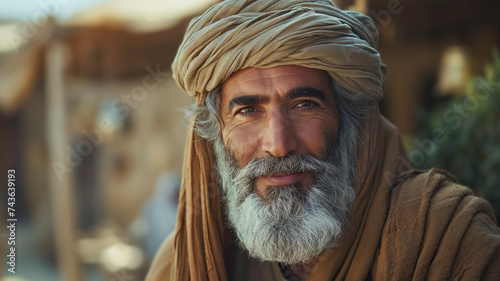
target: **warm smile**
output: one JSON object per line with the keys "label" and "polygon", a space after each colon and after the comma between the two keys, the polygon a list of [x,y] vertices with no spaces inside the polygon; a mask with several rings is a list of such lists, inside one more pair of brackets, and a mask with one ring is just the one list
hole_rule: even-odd
{"label": "warm smile", "polygon": [[268,185],[276,186],[280,186],[291,185],[295,183],[300,180],[304,173],[305,172],[295,172],[290,174],[286,173],[278,173],[271,176],[263,176],[262,178],[270,184]]}

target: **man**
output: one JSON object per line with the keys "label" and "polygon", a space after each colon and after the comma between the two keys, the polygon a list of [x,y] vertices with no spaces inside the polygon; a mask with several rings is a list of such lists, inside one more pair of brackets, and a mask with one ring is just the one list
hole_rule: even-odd
{"label": "man", "polygon": [[384,96],[385,68],[376,49],[377,35],[372,20],[358,13],[338,10],[329,0],[315,1],[247,1],[229,0],[218,4],[191,22],[173,65],[174,77],[182,88],[196,98],[196,105],[187,111],[192,121],[188,137],[176,230],[165,242],[157,255],[146,280],[469,280],[500,280],[500,233],[488,203],[472,195],[470,190],[455,183],[453,176],[441,171],[407,171],[407,157],[396,129],[378,113],[377,102]]}

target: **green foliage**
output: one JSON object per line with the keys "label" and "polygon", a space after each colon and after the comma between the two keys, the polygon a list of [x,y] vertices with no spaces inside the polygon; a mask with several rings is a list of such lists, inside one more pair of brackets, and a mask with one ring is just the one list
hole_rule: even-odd
{"label": "green foliage", "polygon": [[467,97],[455,97],[430,112],[423,113],[424,125],[421,131],[416,137],[414,150],[409,153],[411,166],[417,169],[426,169],[435,167],[449,171],[456,176],[459,183],[471,187],[477,195],[487,199],[491,203],[497,217],[500,221],[500,54],[495,50],[493,63],[485,67],[485,76],[475,78],[470,81],[467,88]]}

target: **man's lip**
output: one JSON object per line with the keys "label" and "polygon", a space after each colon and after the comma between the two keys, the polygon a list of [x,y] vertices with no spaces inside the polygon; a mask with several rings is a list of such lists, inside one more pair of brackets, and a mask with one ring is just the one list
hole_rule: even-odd
{"label": "man's lip", "polygon": [[290,185],[295,183],[299,180],[303,173],[304,172],[295,172],[290,174],[286,173],[278,173],[271,176],[262,176],[263,179],[273,186],[281,186]]}

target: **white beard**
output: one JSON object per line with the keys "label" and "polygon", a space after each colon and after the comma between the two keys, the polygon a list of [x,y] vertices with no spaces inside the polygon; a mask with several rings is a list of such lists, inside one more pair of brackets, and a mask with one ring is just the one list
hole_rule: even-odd
{"label": "white beard", "polygon": [[[351,184],[352,178],[348,161],[349,157],[341,157],[340,152],[348,153],[351,157],[355,152],[338,149],[335,144],[330,146],[327,153],[326,160],[320,160],[310,155],[288,155],[279,159],[273,156],[263,159],[255,159],[251,161],[243,168],[239,167],[233,154],[225,152],[223,142],[216,142],[214,147],[217,158],[217,167],[223,188],[225,204],[229,222],[234,229],[243,247],[248,250],[250,256],[266,261],[272,261],[287,264],[295,264],[305,262],[319,255],[324,249],[336,246],[347,224],[347,216],[355,197]],[[254,192],[254,180],[259,176],[280,173],[289,173],[298,171],[311,171],[315,176],[315,180],[305,193],[296,186],[290,186],[268,187],[262,199]]]}

